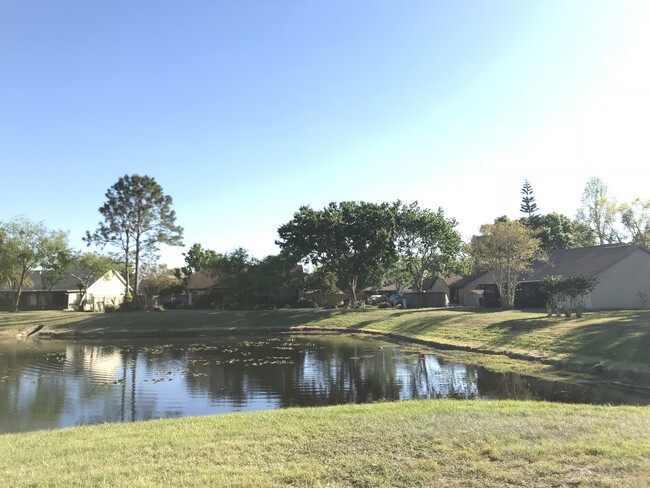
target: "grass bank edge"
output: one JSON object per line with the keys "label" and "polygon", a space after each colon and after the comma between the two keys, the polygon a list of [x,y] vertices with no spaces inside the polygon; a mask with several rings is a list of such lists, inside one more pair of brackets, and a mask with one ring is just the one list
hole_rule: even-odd
{"label": "grass bank edge", "polygon": [[47,325],[39,337],[83,339],[190,336],[319,331],[372,334],[397,341],[445,350],[452,350],[495,357],[493,362],[501,362],[500,357],[586,372],[615,379],[648,380],[650,376],[650,358],[646,352],[650,347],[650,310],[589,312],[579,319],[549,318],[541,312],[476,310],[477,309],[449,309],[379,310],[315,310],[303,309],[260,311],[220,311],[186,310],[157,313],[137,312],[113,314],[87,314],[71,312],[22,312],[18,314],[0,314],[0,333],[4,330],[5,337],[41,322]]}

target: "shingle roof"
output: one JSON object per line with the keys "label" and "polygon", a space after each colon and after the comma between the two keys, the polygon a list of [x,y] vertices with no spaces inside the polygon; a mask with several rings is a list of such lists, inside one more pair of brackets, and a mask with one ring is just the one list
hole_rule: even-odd
{"label": "shingle roof", "polygon": [[455,288],[461,288],[465,286],[469,283],[489,272],[482,270],[481,271],[477,271],[468,276],[462,278],[449,285]]}
{"label": "shingle roof", "polygon": [[614,244],[610,245],[594,246],[580,248],[549,251],[549,258],[547,262],[536,263],[531,272],[521,281],[539,281],[549,275],[558,275],[567,276],[578,275],[589,276],[596,275],[626,256],[640,249],[650,254],[648,250],[638,245],[630,244]]}
{"label": "shingle roof", "polygon": [[202,290],[210,288],[215,286],[219,284],[219,278],[212,271],[204,270],[199,270],[191,275],[188,280],[187,289],[190,290]]}
{"label": "shingle roof", "polygon": [[[28,279],[31,284],[24,284],[23,291],[45,290],[52,291],[79,291],[80,278],[85,279],[89,271],[81,268],[74,268],[66,276],[56,283],[49,287],[43,282],[43,277],[49,272],[45,271],[32,271],[27,275]],[[14,291],[12,287],[5,282],[0,285],[0,292],[9,292]],[[103,275],[92,277],[88,284],[89,286],[96,282]],[[121,277],[117,272],[116,274]]]}

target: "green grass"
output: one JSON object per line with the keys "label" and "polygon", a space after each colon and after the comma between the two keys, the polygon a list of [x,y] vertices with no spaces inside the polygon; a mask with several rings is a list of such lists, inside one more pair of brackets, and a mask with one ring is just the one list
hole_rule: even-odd
{"label": "green grass", "polygon": [[100,314],[50,311],[10,313],[0,313],[0,334],[11,337],[38,324],[47,324],[46,333],[78,337],[114,337],[237,333],[255,331],[263,333],[294,328],[316,328],[389,334],[410,340],[426,341],[433,345],[455,347],[472,351],[504,354],[511,358],[541,360],[549,363],[587,368],[596,372],[637,378],[650,376],[650,310],[591,312],[579,319],[547,318],[543,312],[493,311],[471,309],[357,310],[302,310],[230,311],[183,310],[161,312],[143,312]]}
{"label": "green grass", "polygon": [[429,486],[497,487],[508,486],[648,486],[650,471],[650,409],[637,407],[605,407],[524,402],[472,402],[437,400],[285,410],[95,426],[0,436],[0,468],[5,486]]}

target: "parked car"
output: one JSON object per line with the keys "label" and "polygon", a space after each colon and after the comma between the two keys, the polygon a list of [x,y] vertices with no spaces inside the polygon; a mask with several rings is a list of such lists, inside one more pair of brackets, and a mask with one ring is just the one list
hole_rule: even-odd
{"label": "parked car", "polygon": [[388,301],[388,298],[384,295],[370,295],[372,296],[368,297],[367,302],[370,305],[374,305],[380,303],[384,301]]}

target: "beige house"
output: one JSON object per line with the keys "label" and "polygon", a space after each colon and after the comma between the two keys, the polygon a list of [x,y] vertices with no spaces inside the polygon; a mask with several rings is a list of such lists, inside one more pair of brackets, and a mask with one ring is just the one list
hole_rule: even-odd
{"label": "beige house", "polygon": [[[107,305],[117,307],[122,303],[126,288],[126,282],[119,272],[111,270],[98,278],[88,278],[88,272],[80,269],[74,269],[56,283],[48,284],[45,278],[47,272],[39,271],[33,271],[29,273],[27,282],[22,291],[20,301],[19,310],[44,309],[76,310],[81,304],[84,311],[103,311]],[[9,285],[5,284],[0,289],[0,303],[3,309],[11,309],[16,291]],[[88,281],[88,287],[84,293],[82,281]]]}
{"label": "beige house", "polygon": [[114,270],[110,270],[97,279],[91,282],[83,295],[80,294],[80,299],[85,302],[83,309],[87,311],[104,311],[106,306],[117,307],[123,302],[126,289],[126,282],[121,274]]}
{"label": "beige house", "polygon": [[[521,278],[516,305],[522,307],[543,307],[543,297],[537,288],[544,277],[551,275],[572,276],[577,275],[598,277],[599,284],[586,300],[585,304],[588,309],[624,309],[647,308],[650,304],[650,251],[642,246],[631,244],[614,244],[572,249],[549,251],[549,261],[535,264],[531,272]],[[487,272],[479,272],[452,285],[458,288],[459,304],[467,306],[500,306],[494,278]]]}

